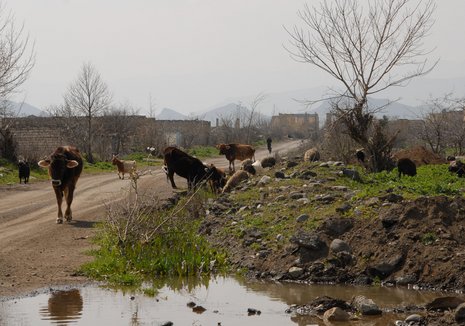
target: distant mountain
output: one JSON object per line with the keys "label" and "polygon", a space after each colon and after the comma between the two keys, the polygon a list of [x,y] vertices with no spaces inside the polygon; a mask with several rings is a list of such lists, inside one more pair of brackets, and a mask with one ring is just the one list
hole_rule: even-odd
{"label": "distant mountain", "polygon": [[168,108],[164,108],[160,113],[161,114],[156,115],[156,118],[159,120],[184,120],[188,119],[188,116],[185,115],[174,110]]}
{"label": "distant mountain", "polygon": [[[216,126],[216,121],[218,118],[218,122],[221,126],[223,119],[229,120],[233,119],[234,121],[238,116],[241,121],[250,116],[251,112],[249,109],[242,105],[235,103],[230,103],[225,105],[223,105],[212,109],[203,113],[197,115],[197,118],[203,120],[210,121],[212,126]],[[270,116],[267,116],[261,113],[257,109],[255,116],[261,115],[262,118],[266,119],[270,119]]]}
{"label": "distant mountain", "polygon": [[[368,103],[369,107],[375,109],[380,109],[374,114],[378,117],[386,116],[390,118],[409,119],[419,119],[421,115],[423,107],[411,106],[398,102],[394,102],[390,103],[388,99],[369,98]],[[318,106],[310,109],[306,112],[313,113],[317,113],[319,117],[320,124],[323,124],[326,119],[326,114],[330,112],[331,106],[330,101],[324,101]]]}
{"label": "distant mountain", "polygon": [[28,116],[32,115],[37,116],[48,116],[47,112],[43,111],[36,107],[25,102],[21,103],[16,102],[12,101],[7,101],[7,106],[12,109],[14,115],[20,117]]}

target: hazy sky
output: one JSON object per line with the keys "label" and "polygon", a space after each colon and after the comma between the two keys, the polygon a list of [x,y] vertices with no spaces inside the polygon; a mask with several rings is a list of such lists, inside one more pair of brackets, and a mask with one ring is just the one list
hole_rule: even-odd
{"label": "hazy sky", "polygon": [[[288,35],[283,26],[291,27],[299,22],[296,13],[305,4],[304,0],[2,0],[7,8],[11,9],[19,23],[23,22],[36,48],[36,64],[29,79],[22,87],[25,92],[18,98],[43,109],[49,105],[62,103],[62,96],[69,84],[76,78],[83,63],[90,62],[95,66],[113,93],[115,102],[128,102],[147,111],[150,95],[159,112],[165,106],[184,113],[196,112],[207,109],[232,97],[252,95],[262,92],[276,92],[313,87],[329,84],[326,75],[312,66],[293,61],[283,47],[288,41]],[[428,78],[465,77],[465,67],[465,0],[437,0],[436,22],[431,34],[425,42],[427,46],[438,47],[432,55],[441,58],[441,63]],[[320,1],[308,0],[308,4],[315,5]]]}

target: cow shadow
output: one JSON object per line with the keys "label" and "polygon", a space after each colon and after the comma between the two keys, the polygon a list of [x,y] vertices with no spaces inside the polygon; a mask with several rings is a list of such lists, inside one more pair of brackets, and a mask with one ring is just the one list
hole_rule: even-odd
{"label": "cow shadow", "polygon": [[68,224],[74,227],[79,228],[87,229],[94,228],[97,222],[91,221],[85,221],[77,220],[73,220]]}

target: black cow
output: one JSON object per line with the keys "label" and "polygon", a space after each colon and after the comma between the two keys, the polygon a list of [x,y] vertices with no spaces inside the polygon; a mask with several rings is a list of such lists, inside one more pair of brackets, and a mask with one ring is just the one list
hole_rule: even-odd
{"label": "black cow", "polygon": [[451,172],[456,173],[458,177],[463,177],[465,174],[465,164],[459,160],[454,160],[449,162],[449,166],[448,168],[449,172]]}
{"label": "black cow", "polygon": [[417,174],[416,167],[415,163],[411,160],[408,158],[400,158],[397,163],[398,175],[400,179],[402,174],[410,176],[414,176]]}
{"label": "black cow", "polygon": [[39,167],[48,168],[49,175],[52,180],[52,184],[56,197],[58,208],[57,224],[63,223],[63,215],[61,207],[63,198],[64,195],[67,206],[65,213],[65,218],[68,222],[72,220],[71,204],[73,200],[74,191],[78,180],[83,168],[83,161],[80,153],[77,148],[70,146],[60,146],[50,156],[49,158],[38,162]]}
{"label": "black cow", "polygon": [[186,179],[188,183],[188,189],[191,190],[204,181],[211,181],[211,185],[214,191],[217,192],[219,187],[223,187],[225,183],[225,173],[213,165],[208,166],[206,165],[198,159],[190,155],[175,147],[171,147],[164,148],[164,169],[167,176],[171,183],[173,189],[176,189],[177,187],[174,181],[174,173]]}
{"label": "black cow", "polygon": [[20,183],[21,184],[24,179],[24,184],[27,184],[29,180],[30,174],[30,167],[28,162],[23,160],[20,160],[18,163],[18,171]]}
{"label": "black cow", "polygon": [[357,149],[355,155],[358,161],[362,164],[365,162],[365,154],[363,150],[364,149]]}

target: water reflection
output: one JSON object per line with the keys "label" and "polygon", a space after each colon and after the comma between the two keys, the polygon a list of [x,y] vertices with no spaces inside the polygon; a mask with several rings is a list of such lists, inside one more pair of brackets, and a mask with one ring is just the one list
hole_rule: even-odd
{"label": "water reflection", "polygon": [[44,320],[51,320],[55,323],[59,325],[66,325],[70,323],[74,323],[81,318],[83,307],[83,299],[78,289],[72,289],[70,290],[63,290],[52,292],[49,297],[47,306],[40,308],[40,313],[43,317]]}
{"label": "water reflection", "polygon": [[[286,283],[252,282],[241,279],[217,277],[218,278],[176,278],[155,280],[145,284],[142,291],[134,289],[113,289],[90,286],[70,290],[66,290],[15,300],[0,302],[0,325],[48,325],[52,324],[67,325],[160,325],[170,320],[175,325],[231,325],[252,326],[286,325],[290,326],[317,325],[327,325],[318,317],[292,316],[284,312],[291,304],[304,305],[319,296],[328,296],[349,301],[352,296],[360,294],[373,299],[379,306],[384,307],[412,304],[418,305],[431,301],[442,294],[414,291],[396,288],[329,286]],[[395,319],[404,319],[405,315],[384,314],[380,317],[365,317],[361,320],[335,324],[338,325],[368,325],[376,326],[394,325]],[[249,314],[249,308],[255,309],[261,313]],[[190,302],[202,307],[195,310]]]}

